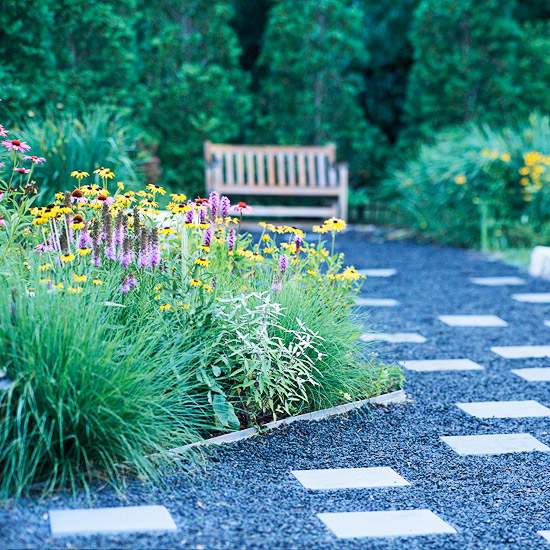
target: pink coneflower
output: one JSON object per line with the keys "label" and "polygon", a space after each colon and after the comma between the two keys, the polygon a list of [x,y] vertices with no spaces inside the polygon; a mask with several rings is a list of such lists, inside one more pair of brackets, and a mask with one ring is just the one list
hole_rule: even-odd
{"label": "pink coneflower", "polygon": [[110,206],[114,203],[114,198],[112,197],[108,197],[105,195],[101,194],[94,198],[94,199],[91,204],[102,205],[106,204]]}
{"label": "pink coneflower", "polygon": [[221,217],[222,217],[224,221],[228,215],[230,207],[230,201],[228,197],[224,196],[223,195],[220,201],[220,209]]}
{"label": "pink coneflower", "polygon": [[5,163],[4,162],[0,162],[0,168],[1,168],[5,167]]}
{"label": "pink coneflower", "polygon": [[4,129],[3,125],[0,125],[0,137],[7,137],[8,131]]}
{"label": "pink coneflower", "polygon": [[227,236],[227,244],[229,252],[232,252],[234,248],[236,240],[236,236],[235,231],[232,227]]}
{"label": "pink coneflower", "polygon": [[27,143],[19,140],[5,140],[1,142],[0,141],[0,145],[6,147],[9,151],[14,150],[19,152],[24,153],[31,148]]}
{"label": "pink coneflower", "polygon": [[288,266],[288,257],[284,254],[280,256],[278,264],[282,274],[284,275]]}
{"label": "pink coneflower", "polygon": [[53,250],[48,239],[47,238],[44,242],[38,245],[34,248],[34,252],[39,253],[41,253]]}
{"label": "pink coneflower", "polygon": [[73,190],[70,196],[70,198],[71,202],[75,202],[78,204],[84,204],[89,200],[85,197],[80,189],[76,189],[74,190]]}
{"label": "pink coneflower", "polygon": [[253,208],[246,204],[247,203],[241,201],[236,205],[231,206],[231,211],[235,213],[246,214],[252,214],[253,212]]}
{"label": "pink coneflower", "polygon": [[213,219],[215,219],[219,206],[219,196],[218,192],[214,191],[212,191],[209,196],[209,203],[211,208],[212,214]]}
{"label": "pink coneflower", "polygon": [[46,159],[42,157],[32,156],[25,155],[24,158],[24,160],[30,160],[35,164],[43,164],[46,160]]}
{"label": "pink coneflower", "polygon": [[29,174],[31,170],[30,169],[22,168],[14,168],[13,171],[18,173],[25,174]]}

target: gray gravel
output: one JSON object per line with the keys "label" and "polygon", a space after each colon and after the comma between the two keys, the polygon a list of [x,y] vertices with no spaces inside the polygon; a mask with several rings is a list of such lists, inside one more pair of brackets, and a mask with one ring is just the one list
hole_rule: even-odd
{"label": "gray gravel", "polygon": [[[438,439],[443,435],[528,432],[550,446],[549,419],[480,420],[463,413],[453,404],[464,401],[533,399],[550,406],[550,383],[527,383],[510,372],[511,367],[550,366],[550,359],[504,360],[488,350],[492,345],[549,344],[550,328],[543,326],[543,319],[550,319],[550,305],[520,304],[509,298],[513,292],[550,291],[550,283],[528,278],[525,287],[482,287],[469,283],[470,276],[519,275],[515,268],[485,260],[472,252],[406,243],[371,243],[359,234],[349,233],[341,242],[348,261],[358,268],[397,267],[396,277],[366,280],[362,295],[396,299],[402,303],[398,308],[376,308],[365,322],[384,332],[418,332],[429,338],[426,344],[377,345],[376,350],[385,360],[452,358],[469,358],[485,366],[486,370],[451,373],[407,373],[406,389],[410,403],[375,408],[316,423],[298,423],[264,436],[215,450],[204,464],[204,471],[190,479],[180,476],[168,479],[168,489],[152,489],[134,482],[122,500],[107,488],[93,494],[94,506],[141,504],[166,504],[179,528],[178,534],[72,538],[55,540],[50,537],[46,513],[48,509],[86,505],[83,494],[76,502],[65,495],[45,501],[28,500],[13,508],[0,510],[0,548],[111,548],[338,549],[355,548],[384,549],[545,548],[549,546],[535,531],[550,528],[550,453],[525,453],[485,457],[460,457]],[[315,516],[317,512],[411,509],[428,508],[456,528],[459,534],[375,540],[337,540]],[[290,474],[290,469],[390,466],[412,483],[411,487],[314,492],[305,490]],[[497,314],[511,325],[505,328],[450,328],[436,319],[437,314]]]}

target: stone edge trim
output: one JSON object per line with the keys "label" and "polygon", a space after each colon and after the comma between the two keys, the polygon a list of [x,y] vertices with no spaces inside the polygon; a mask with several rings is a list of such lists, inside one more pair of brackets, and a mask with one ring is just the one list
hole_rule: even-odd
{"label": "stone edge trim", "polygon": [[226,444],[241,441],[262,433],[288,425],[298,421],[319,421],[332,416],[343,414],[352,410],[361,408],[365,405],[370,404],[386,405],[405,402],[407,398],[405,391],[402,389],[374,397],[313,412],[290,417],[265,424],[259,429],[254,427],[225,434],[172,449],[167,452],[170,454],[178,454],[197,447]]}

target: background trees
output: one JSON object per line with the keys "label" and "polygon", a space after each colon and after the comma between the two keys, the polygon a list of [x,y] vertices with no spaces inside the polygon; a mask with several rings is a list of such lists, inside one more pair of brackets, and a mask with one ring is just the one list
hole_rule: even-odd
{"label": "background trees", "polygon": [[79,0],[4,0],[6,17],[0,39],[1,123],[21,123],[37,114],[79,113],[97,104],[129,111],[133,123],[148,135],[145,147],[158,156],[164,183],[202,192],[202,140],[311,143],[337,142],[340,158],[350,161],[353,182],[373,193],[387,169],[388,160],[417,149],[420,142],[433,140],[444,127],[472,121],[491,122],[524,117],[535,109],[550,112],[550,32],[550,8],[542,0],[299,0],[132,0],[83,2]]}

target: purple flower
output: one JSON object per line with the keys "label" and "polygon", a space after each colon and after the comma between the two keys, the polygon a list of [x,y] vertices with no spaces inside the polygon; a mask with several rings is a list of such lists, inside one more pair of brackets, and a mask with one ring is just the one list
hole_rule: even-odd
{"label": "purple flower", "polygon": [[126,275],[122,275],[121,279],[120,292],[124,294],[128,293],[129,292],[131,287],[130,286],[128,282],[128,279]]}
{"label": "purple flower", "polygon": [[130,272],[128,276],[128,285],[131,287],[129,288],[133,288],[137,286],[137,281],[134,272]]}
{"label": "purple flower", "polygon": [[296,255],[300,250],[302,242],[302,237],[298,234],[296,234],[295,237],[294,241],[296,249]]}
{"label": "purple flower", "polygon": [[204,234],[204,246],[210,247],[213,235],[212,227],[211,226],[207,228]]}
{"label": "purple flower", "polygon": [[206,208],[200,207],[198,209],[199,222],[200,224],[204,224],[206,220],[207,212]]}
{"label": "purple flower", "polygon": [[150,265],[153,266],[159,265],[161,262],[161,254],[158,233],[158,229],[154,227],[151,234],[151,238],[149,242],[149,257]]}
{"label": "purple flower", "polygon": [[85,228],[80,231],[78,239],[77,248],[81,249],[91,247],[92,241],[92,239],[87,229]]}
{"label": "purple flower", "polygon": [[284,254],[283,254],[279,257],[279,261],[278,263],[282,274],[284,275],[288,266],[288,257]]}
{"label": "purple flower", "polygon": [[220,201],[220,209],[223,220],[225,220],[228,215],[230,206],[230,199],[223,195]]}
{"label": "purple flower", "polygon": [[189,211],[185,213],[185,223],[191,223],[193,222],[194,212],[194,204],[192,201],[188,201],[187,204],[190,208],[190,210]]}
{"label": "purple flower", "polygon": [[214,191],[212,191],[209,196],[209,203],[211,208],[212,214],[212,216],[215,220],[219,205],[219,196],[218,192]]}
{"label": "purple flower", "polygon": [[228,249],[231,253],[234,249],[235,243],[236,242],[236,238],[235,229],[231,228],[228,233],[227,238],[227,243]]}
{"label": "purple flower", "polygon": [[107,241],[104,250],[105,257],[109,259],[110,260],[115,260],[116,258],[116,250],[114,242],[112,238]]}
{"label": "purple flower", "polygon": [[134,258],[134,254],[131,237],[126,236],[123,245],[120,249],[118,258],[121,265],[126,268],[133,262]]}
{"label": "purple flower", "polygon": [[278,281],[277,281],[273,283],[271,289],[274,292],[278,292],[282,290],[282,286],[280,282]]}

